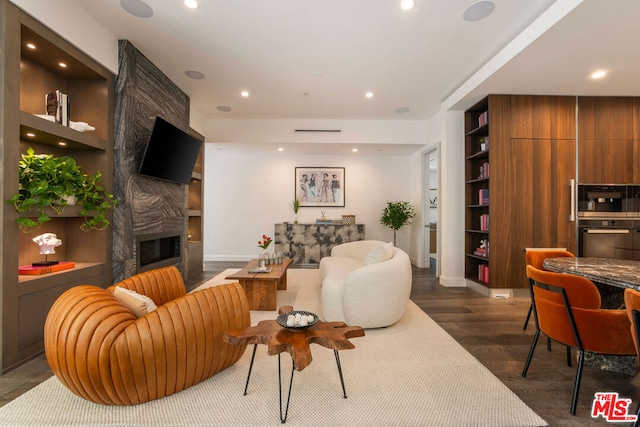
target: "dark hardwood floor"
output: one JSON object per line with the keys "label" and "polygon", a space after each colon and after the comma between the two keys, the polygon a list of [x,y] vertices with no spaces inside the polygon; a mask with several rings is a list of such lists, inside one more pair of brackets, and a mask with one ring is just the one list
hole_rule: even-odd
{"label": "dark hardwood floor", "polygon": [[[414,268],[411,299],[512,390],[530,407],[554,427],[575,426],[613,425],[602,419],[591,419],[590,411],[594,393],[606,391],[618,392],[621,397],[632,399],[632,407],[634,412],[640,402],[640,379],[620,374],[611,373],[588,367],[584,369],[579,402],[576,416],[570,416],[569,410],[575,376],[575,367],[566,367],[565,349],[555,342],[550,353],[546,351],[546,340],[541,339],[527,377],[523,378],[521,373],[533,337],[534,327],[532,322],[526,331],[521,329],[529,306],[528,298],[491,299],[465,288],[447,288],[440,286],[432,270]],[[0,377],[0,407],[52,376],[43,355]],[[240,267],[245,263],[206,262],[207,270],[202,276],[187,283],[187,289],[192,289],[227,268]],[[452,410],[466,410],[463,408],[452,408]],[[628,425],[622,422],[614,425]],[[415,361],[419,364],[419,354]]]}

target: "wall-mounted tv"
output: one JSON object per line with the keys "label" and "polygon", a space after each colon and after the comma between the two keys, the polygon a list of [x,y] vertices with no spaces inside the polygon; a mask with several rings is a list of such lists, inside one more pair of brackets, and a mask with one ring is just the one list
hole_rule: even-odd
{"label": "wall-mounted tv", "polygon": [[194,166],[201,147],[202,143],[163,119],[157,116],[154,123],[139,169],[140,175],[183,184],[189,184]]}

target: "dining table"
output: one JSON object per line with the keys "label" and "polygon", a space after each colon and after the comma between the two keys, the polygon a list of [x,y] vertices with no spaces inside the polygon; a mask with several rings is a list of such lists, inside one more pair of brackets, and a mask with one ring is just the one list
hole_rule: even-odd
{"label": "dining table", "polygon": [[[560,258],[548,258],[543,261],[543,267],[549,271],[582,276],[592,281],[600,291],[602,308],[617,309],[624,309],[624,289],[629,288],[640,290],[640,261],[589,257],[564,257]],[[606,356],[586,353],[585,358],[586,364],[605,370],[631,375],[636,375],[639,371],[636,356]]]}

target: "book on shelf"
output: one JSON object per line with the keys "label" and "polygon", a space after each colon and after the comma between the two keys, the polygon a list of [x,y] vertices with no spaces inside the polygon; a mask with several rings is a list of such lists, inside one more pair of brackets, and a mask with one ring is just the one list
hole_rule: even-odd
{"label": "book on shelf", "polygon": [[55,117],[55,123],[61,124],[65,126],[69,126],[69,99],[68,95],[63,93],[59,90],[55,90],[55,91],[45,94],[45,106],[46,114]]}
{"label": "book on shelf", "polygon": [[54,264],[49,266],[35,266],[31,265],[19,266],[18,271],[20,275],[41,275],[64,270],[71,269],[75,267],[75,262],[59,262],[58,264]]}
{"label": "book on shelf", "polygon": [[483,111],[485,112],[480,113],[478,117],[478,126],[480,127],[485,125],[488,124],[488,111]]}
{"label": "book on shelf", "polygon": [[489,214],[485,213],[480,215],[480,230],[483,231],[489,231]]}
{"label": "book on shelf", "polygon": [[489,189],[485,188],[479,190],[479,195],[478,204],[481,205],[485,205],[489,203]]}
{"label": "book on shelf", "polygon": [[485,264],[479,264],[478,269],[478,279],[483,282],[488,283],[489,281],[489,266]]}
{"label": "book on shelf", "polygon": [[479,179],[488,178],[489,178],[489,162],[484,162],[480,167]]}

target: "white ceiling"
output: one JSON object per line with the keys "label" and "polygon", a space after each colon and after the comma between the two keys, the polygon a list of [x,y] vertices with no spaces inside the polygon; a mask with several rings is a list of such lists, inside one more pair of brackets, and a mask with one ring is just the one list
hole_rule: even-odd
{"label": "white ceiling", "polygon": [[[463,10],[476,0],[419,0],[412,11],[401,11],[398,0],[199,0],[200,7],[194,11],[185,7],[182,0],[144,0],[154,10],[150,18],[138,18],[125,11],[119,3],[142,0],[75,0],[120,39],[128,39],[171,79],[190,96],[191,104],[208,119],[315,119],[366,120],[426,120],[440,109],[444,101],[454,99],[453,108],[463,109],[488,93],[568,94],[573,95],[640,95],[640,33],[637,29],[640,7],[639,0],[585,0],[563,19],[505,63],[460,95],[456,90],[494,57],[531,23],[543,21],[548,7],[577,4],[582,0],[496,0],[494,12],[484,20],[468,22],[462,18]],[[595,82],[586,76],[597,67],[611,71],[608,78]],[[206,76],[201,80],[193,80],[184,75],[185,70],[197,70]],[[217,106],[230,106],[231,112],[219,112]],[[250,90],[249,98],[241,98],[240,90]],[[363,96],[368,90],[375,94],[370,100]],[[396,113],[396,108],[409,108],[407,113]]]}

